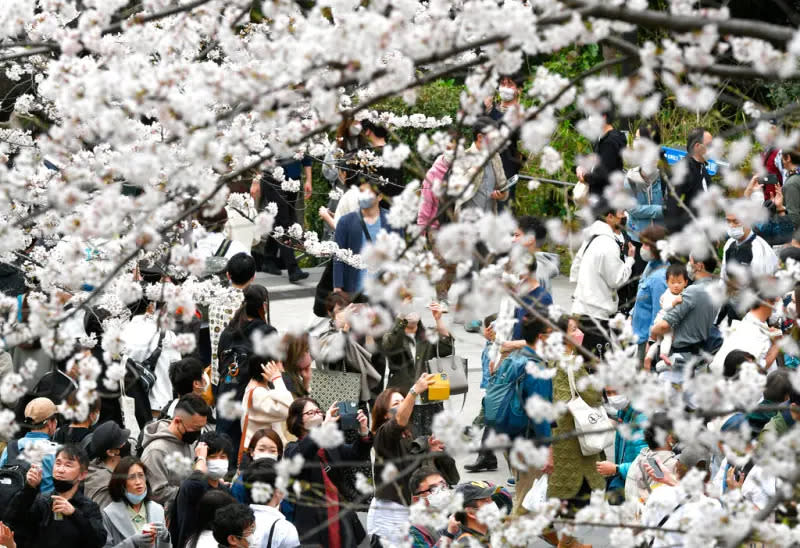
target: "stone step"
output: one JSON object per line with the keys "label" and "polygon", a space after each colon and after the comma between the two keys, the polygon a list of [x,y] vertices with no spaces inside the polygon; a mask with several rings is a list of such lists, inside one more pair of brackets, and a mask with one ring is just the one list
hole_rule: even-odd
{"label": "stone step", "polygon": [[273,275],[261,272],[257,272],[255,282],[262,285],[268,289],[271,301],[309,297],[313,297],[317,286],[325,267],[312,267],[303,269],[311,275],[306,279],[294,284],[289,282],[288,278],[288,274],[284,272],[281,276]]}

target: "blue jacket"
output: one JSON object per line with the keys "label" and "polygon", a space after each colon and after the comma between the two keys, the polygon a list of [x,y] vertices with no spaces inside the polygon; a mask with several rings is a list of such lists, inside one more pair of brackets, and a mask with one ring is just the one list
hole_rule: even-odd
{"label": "blue jacket", "polygon": [[487,340],[484,347],[481,355],[482,375],[480,384],[479,388],[483,389],[487,386],[488,380],[490,376],[489,367],[490,359],[489,354],[491,347],[493,343]]}
{"label": "blue jacket", "polygon": [[[53,482],[53,470],[55,455],[56,444],[51,441],[48,435],[42,432],[29,432],[22,438],[16,440],[20,451],[20,457],[22,457],[22,452],[28,444],[36,442],[42,443],[44,442],[49,443],[54,453],[44,455],[41,462],[42,478],[39,488],[39,493],[46,494],[54,491]],[[7,462],[7,447],[0,457],[0,466],[4,466]]]}
{"label": "blue jacket", "polygon": [[640,242],[639,233],[652,224],[663,224],[663,198],[661,181],[660,177],[650,185],[646,185],[642,179],[637,167],[628,172],[624,184],[626,189],[632,193],[637,202],[636,206],[628,210],[628,216],[627,231],[631,239],[636,242]]}
{"label": "blue jacket", "polygon": [[656,316],[660,310],[660,296],[667,290],[666,273],[667,263],[655,260],[648,263],[640,279],[635,303],[632,313],[632,324],[633,330],[639,344],[647,342],[649,336],[649,332],[655,321]]}
{"label": "blue jacket", "polygon": [[632,405],[628,405],[628,407],[618,412],[617,417],[618,422],[631,425],[631,438],[627,439],[621,435],[618,430],[615,436],[615,463],[619,468],[619,473],[611,478],[609,485],[609,490],[623,489],[629,468],[631,464],[643,449],[647,447],[644,437],[644,429],[648,418],[642,413],[633,409]]}
{"label": "blue jacket", "polygon": [[[553,394],[552,379],[536,377],[530,374],[526,374],[522,386],[522,401],[523,407],[528,398],[535,394],[547,401],[552,402]],[[531,347],[527,346],[521,350],[512,352],[503,362],[502,367],[510,367],[518,370],[520,375],[525,370],[528,363],[533,357],[538,357],[534,350]],[[539,422],[531,421],[528,435],[526,437],[532,439],[551,438],[551,425],[547,420]],[[543,361],[539,358],[541,362],[538,366],[543,369],[545,365]]]}
{"label": "blue jacket", "polygon": [[[355,254],[361,253],[364,242],[364,234],[361,224],[361,213],[359,209],[340,218],[335,229],[335,241],[339,248],[351,250]],[[361,271],[334,258],[333,269],[333,288],[339,288],[348,293],[353,293],[359,290]],[[380,220],[381,230],[391,231],[387,218],[387,210],[380,208]]]}

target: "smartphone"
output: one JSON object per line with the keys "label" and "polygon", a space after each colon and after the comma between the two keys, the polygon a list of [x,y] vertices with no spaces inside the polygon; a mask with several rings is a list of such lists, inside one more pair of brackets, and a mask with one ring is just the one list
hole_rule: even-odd
{"label": "smartphone", "polygon": [[342,430],[356,430],[360,427],[357,418],[358,406],[356,402],[349,401],[337,402],[339,420]]}
{"label": "smartphone", "polygon": [[759,182],[763,184],[778,184],[778,182],[777,175],[773,174],[768,174],[765,176],[763,176],[759,178]]}
{"label": "smartphone", "polygon": [[654,457],[647,457],[648,463],[652,468],[654,472],[654,476],[658,479],[664,479],[664,474]]}

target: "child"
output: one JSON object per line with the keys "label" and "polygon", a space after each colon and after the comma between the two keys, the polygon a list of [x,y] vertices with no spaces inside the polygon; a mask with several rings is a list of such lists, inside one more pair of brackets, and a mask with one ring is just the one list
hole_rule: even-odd
{"label": "child", "polygon": [[[661,308],[657,315],[654,323],[662,320],[666,312],[678,304],[682,302],[681,294],[688,284],[688,274],[684,264],[673,264],[668,267],[666,272],[667,290],[660,296],[660,304]],[[662,338],[659,345],[657,341],[651,342],[647,357],[653,360],[658,354],[665,363],[669,364],[668,358],[670,353],[673,337],[671,333],[666,333]],[[661,367],[663,370],[663,365],[659,363],[656,367],[657,372]]]}

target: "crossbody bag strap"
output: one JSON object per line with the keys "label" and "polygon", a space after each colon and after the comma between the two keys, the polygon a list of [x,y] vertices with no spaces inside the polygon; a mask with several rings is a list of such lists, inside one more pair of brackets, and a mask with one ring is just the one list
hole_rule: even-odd
{"label": "crossbody bag strap", "polygon": [[249,393],[248,398],[247,410],[246,410],[241,430],[242,430],[239,446],[237,459],[237,463],[241,463],[242,456],[244,451],[244,447],[249,418],[249,411],[251,410],[253,403],[253,394],[256,388],[252,388]]}
{"label": "crossbody bag strap", "polygon": [[[657,525],[656,528],[659,529],[666,523],[673,513],[677,511],[678,509],[682,507],[685,501],[682,501],[676,506],[668,513],[664,516],[662,518]],[[655,537],[649,541],[648,548],[652,547],[655,541]]]}
{"label": "crossbody bag strap", "polygon": [[[359,218],[362,230],[364,235],[367,240],[367,241],[372,242],[372,239],[370,235],[364,219],[360,212],[359,213]],[[379,218],[380,220],[380,216],[379,214]]]}
{"label": "crossbody bag strap", "polygon": [[214,256],[219,257],[224,257],[227,253],[233,241],[225,238],[224,238],[220,245],[214,254]]}
{"label": "crossbody bag strap", "polygon": [[567,370],[568,381],[569,385],[572,399],[579,397],[579,394],[576,385],[574,377],[574,373],[571,367],[568,364],[566,368]]}

